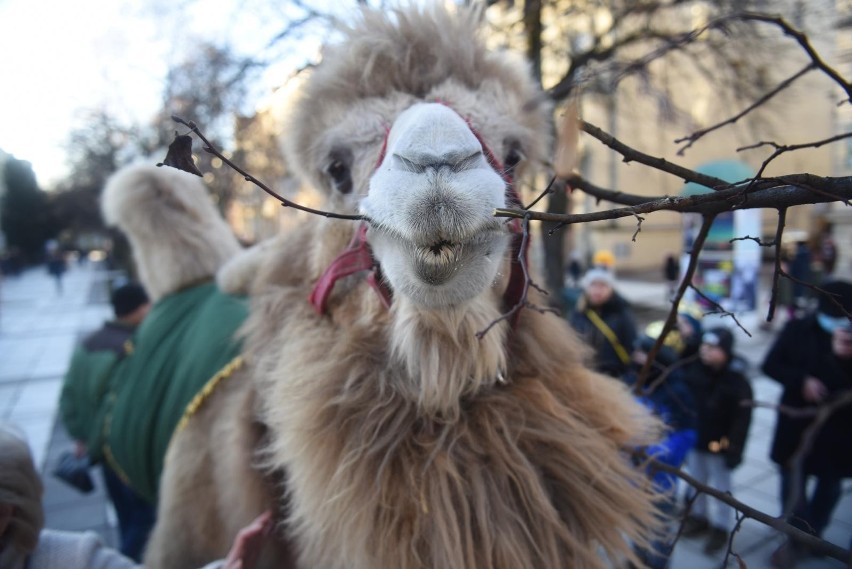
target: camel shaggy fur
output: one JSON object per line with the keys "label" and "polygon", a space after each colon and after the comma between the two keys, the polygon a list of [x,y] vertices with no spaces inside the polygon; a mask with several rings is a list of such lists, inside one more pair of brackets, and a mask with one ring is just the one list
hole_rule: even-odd
{"label": "camel shaggy fur", "polygon": [[237,254],[241,248],[232,231],[210,201],[206,188],[196,176],[171,168],[160,168],[139,164],[122,169],[109,179],[101,198],[101,208],[106,223],[122,230],[130,242],[139,276],[153,302],[171,293],[203,280],[212,278],[223,264]]}
{"label": "camel shaggy fur", "polygon": [[[229,515],[260,513],[263,499],[280,513],[278,539],[294,551],[293,566],[322,569],[599,567],[634,561],[631,543],[645,544],[657,526],[649,484],[622,451],[625,446],[649,443],[659,427],[619,382],[589,372],[587,351],[560,317],[524,309],[515,323],[502,319],[480,339],[476,336],[509,309],[504,294],[512,277],[511,226],[493,218],[493,210],[511,201],[501,165],[517,177],[525,167],[542,163],[547,153],[550,109],[520,59],[487,50],[478,36],[476,11],[431,8],[400,9],[385,15],[367,10],[324,55],[295,106],[287,140],[290,164],[325,197],[327,209],[362,213],[368,218],[365,243],[353,222],[315,217],[223,271],[222,282],[248,286],[252,311],[242,331],[248,378],[212,394],[203,409],[173,441],[167,459],[157,525],[146,563],[153,567],[184,567],[214,558],[233,536]],[[336,280],[328,298],[317,303],[316,286],[350,245],[370,246],[379,279],[392,296],[389,308],[362,271]]]}

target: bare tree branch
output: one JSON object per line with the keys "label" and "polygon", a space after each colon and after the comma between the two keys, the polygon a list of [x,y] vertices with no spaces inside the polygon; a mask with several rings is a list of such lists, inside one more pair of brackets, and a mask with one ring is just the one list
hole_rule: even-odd
{"label": "bare tree branch", "polygon": [[187,121],[177,116],[172,115],[172,119],[176,122],[186,126],[202,140],[205,145],[204,150],[209,153],[219,158],[224,163],[243,176],[245,180],[251,182],[272,197],[280,201],[284,207],[289,207],[309,213],[329,218],[359,221],[366,219],[360,215],[342,214],[313,209],[293,202],[282,196],[270,188],[240,167],[234,163],[217,149],[204,135],[193,121]]}
{"label": "bare tree branch", "polygon": [[[750,518],[762,523],[790,537],[814,551],[845,563],[852,562],[849,551],[832,543],[828,542],[795,527],[786,522],[782,518],[771,516],[736,499],[732,495],[702,483],[690,475],[677,468],[656,460],[640,452],[639,456],[646,460],[652,470],[657,470],[671,474],[681,479],[699,492],[704,493],[730,506],[743,514],[746,518]],[[633,451],[634,456],[637,451]]]}
{"label": "bare tree branch", "polygon": [[806,66],[790,77],[781,82],[773,89],[765,94],[743,110],[735,115],[727,119],[683,137],[674,140],[675,143],[685,143],[677,152],[678,156],[683,156],[686,150],[701,138],[710,133],[723,127],[734,124],[749,113],[771,100],[775,95],[784,90],[803,75],[815,69],[815,65],[812,63]]}
{"label": "bare tree branch", "polygon": [[661,331],[650,351],[633,387],[633,393],[641,393],[644,384],[647,380],[651,367],[668,334],[675,326],[677,319],[678,307],[687,289],[690,285],[698,265],[698,252],[702,249],[716,215],[708,215],[703,218],[701,226],[693,244],[693,251],[690,255],[689,262],[682,279],[672,301],[672,306],[668,314]]}
{"label": "bare tree branch", "polygon": [[768,23],[778,27],[787,35],[795,39],[812,61],[815,67],[829,77],[843,89],[847,96],[847,101],[852,101],[852,85],[835,70],[826,64],[821,57],[812,46],[806,34],[795,28],[779,16],[771,16],[764,14],[750,12],[746,12],[736,16],[740,19],[747,21],[754,21]]}

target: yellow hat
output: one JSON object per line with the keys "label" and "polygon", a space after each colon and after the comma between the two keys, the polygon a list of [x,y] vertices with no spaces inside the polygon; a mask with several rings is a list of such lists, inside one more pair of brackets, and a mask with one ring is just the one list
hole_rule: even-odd
{"label": "yellow hat", "polygon": [[610,269],[614,268],[616,260],[614,255],[611,251],[605,250],[600,250],[595,253],[592,259],[592,266],[602,266]]}
{"label": "yellow hat", "polygon": [[[664,340],[663,345],[668,346],[680,355],[684,351],[685,345],[684,341],[678,329],[675,327],[669,331]],[[664,321],[660,320],[649,323],[644,331],[644,334],[651,339],[657,339],[662,331],[665,323]]]}

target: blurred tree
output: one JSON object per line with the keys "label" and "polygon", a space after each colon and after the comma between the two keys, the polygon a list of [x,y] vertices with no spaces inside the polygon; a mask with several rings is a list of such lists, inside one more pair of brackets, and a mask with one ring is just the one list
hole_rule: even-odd
{"label": "blurred tree", "polygon": [[[617,97],[626,93],[655,100],[661,121],[679,121],[692,128],[690,112],[677,107],[668,65],[696,74],[714,86],[714,96],[734,109],[734,101],[751,101],[766,89],[771,63],[778,52],[778,41],[767,41],[767,35],[748,23],[732,20],[719,27],[724,34],[697,33],[722,18],[744,10],[766,8],[764,0],[489,0],[487,15],[491,41],[498,45],[524,52],[544,90],[557,106],[557,114],[564,112],[564,105],[578,99],[581,104],[596,104],[605,108],[612,122],[621,113],[616,107]],[[546,278],[545,288],[554,292],[562,289],[570,228],[542,240]],[[564,186],[557,185],[546,206],[548,213],[567,213],[572,203],[564,194]],[[615,166],[619,159],[613,157],[610,184],[616,186]],[[552,294],[550,300],[555,305],[560,305],[560,295]],[[611,134],[616,134],[615,122],[607,126]],[[542,228],[545,236],[552,227],[545,224]]]}
{"label": "blurred tree", "polygon": [[[225,156],[230,156],[234,148],[235,119],[244,103],[248,83],[261,64],[253,58],[238,56],[229,47],[207,43],[199,46],[194,55],[168,71],[163,97],[163,108],[153,121],[157,128],[156,146],[165,150],[171,142],[177,129],[170,117],[174,115],[193,121],[202,127],[212,143],[224,151]],[[204,173],[204,179],[220,210],[224,213],[233,197],[234,187],[241,178],[218,159],[204,152],[196,152],[197,167]]]}
{"label": "blurred tree", "polygon": [[49,237],[50,230],[48,224],[47,198],[44,192],[39,188],[30,162],[11,157],[5,163],[2,173],[6,191],[3,195],[0,207],[0,227],[5,235],[7,249],[18,249],[24,262],[29,263],[39,262],[43,259],[45,243]]}
{"label": "blurred tree", "polygon": [[56,192],[51,195],[51,211],[60,229],[69,234],[72,240],[84,234],[91,233],[105,234],[106,230],[100,215],[99,196],[109,176],[123,166],[144,155],[151,142],[140,128],[125,125],[104,109],[93,109],[84,113],[81,125],[70,133],[66,147],[70,167],[68,176],[57,184]]}

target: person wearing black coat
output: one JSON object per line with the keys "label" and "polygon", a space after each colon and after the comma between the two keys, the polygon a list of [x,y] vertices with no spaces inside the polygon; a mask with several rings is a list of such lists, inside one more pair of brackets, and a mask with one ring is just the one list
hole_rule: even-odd
{"label": "person wearing black coat", "polygon": [[601,267],[593,267],[582,278],[583,294],[568,318],[569,323],[593,349],[595,354],[594,363],[596,370],[612,377],[622,377],[628,370],[630,363],[630,355],[637,338],[637,329],[631,306],[614,289],[614,277],[609,269]]}
{"label": "person wearing black coat", "polygon": [[[693,394],[697,416],[698,439],[695,448],[688,458],[688,467],[693,476],[701,482],[725,492],[731,492],[731,472],[741,463],[751,421],[752,407],[742,404],[753,399],[751,387],[745,375],[745,363],[733,353],[734,336],[729,329],[719,327],[707,331],[703,334],[699,351],[699,360],[687,369],[686,377]],[[709,531],[705,552],[711,554],[720,550],[727,544],[729,532],[734,529],[735,519],[734,510],[720,502],[714,502],[712,511],[709,497],[702,493],[695,500],[682,532],[687,536],[697,536]]]}
{"label": "person wearing black coat", "polygon": [[[780,403],[781,408],[815,413],[818,408],[842,397],[852,389],[852,326],[843,311],[852,312],[852,283],[835,280],[820,287],[827,293],[820,296],[817,314],[788,322],[766,356],[762,369],[765,374],[781,383],[784,388]],[[811,443],[802,449],[803,437],[814,419],[814,415],[802,417],[780,411],[770,456],[781,468],[781,504],[792,525],[819,536],[828,524],[841,495],[843,478],[852,475],[852,406],[845,405],[837,409],[822,426]],[[788,541],[773,554],[771,561],[775,567],[792,567],[805,552],[798,544]],[[812,476],[817,479],[811,495],[806,493],[807,479]]]}

